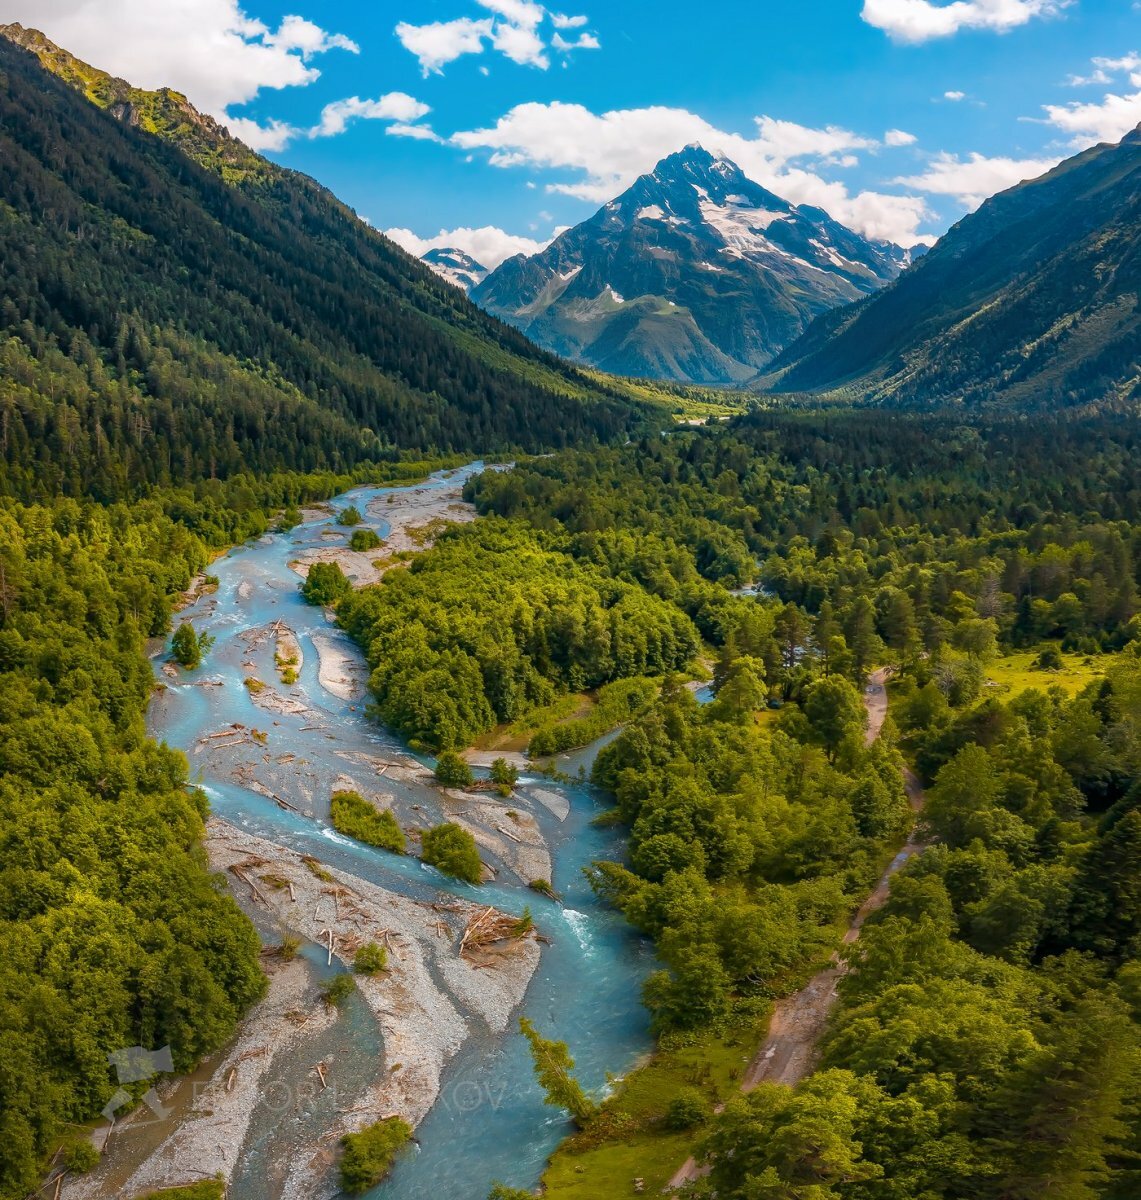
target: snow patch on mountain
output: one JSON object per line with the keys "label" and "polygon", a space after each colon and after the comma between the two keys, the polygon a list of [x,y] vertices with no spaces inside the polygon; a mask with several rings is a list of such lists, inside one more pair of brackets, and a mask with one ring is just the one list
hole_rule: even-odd
{"label": "snow patch on mountain", "polygon": [[699,208],[703,222],[719,234],[728,249],[744,254],[767,252],[772,249],[772,243],[762,235],[774,222],[788,220],[788,214],[755,208],[745,203],[719,205],[708,199],[699,201]]}
{"label": "snow patch on mountain", "polygon": [[481,284],[490,274],[489,270],[465,252],[456,248],[447,247],[428,250],[421,259],[436,273],[454,285],[459,287],[466,292],[470,292]]}

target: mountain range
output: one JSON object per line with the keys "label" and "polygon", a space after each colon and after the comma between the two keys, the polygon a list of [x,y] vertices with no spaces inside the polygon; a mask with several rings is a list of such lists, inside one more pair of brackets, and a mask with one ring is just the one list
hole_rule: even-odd
{"label": "mountain range", "polygon": [[262,159],[173,91],[144,92],[79,61],[33,30],[0,26],[0,402],[8,486],[19,493],[121,494],[124,486],[283,468],[339,469],[400,450],[543,450],[583,439],[624,437],[643,426],[649,410],[619,385],[585,376],[483,311],[373,229],[315,181]]}
{"label": "mountain range", "polygon": [[890,244],[872,242],[840,224],[819,208],[792,205],[749,179],[736,164],[695,144],[665,159],[587,221],[563,233],[541,254],[510,258],[471,291],[474,301],[515,325],[548,350],[611,373],[695,383],[732,384],[749,380],[806,329],[815,316],[862,298],[893,281],[910,260],[909,252]]}
{"label": "mountain range", "polygon": [[[626,438],[654,423],[663,389],[615,377],[629,375],[901,407],[1004,405],[1019,408],[1128,404],[1141,393],[1141,128],[1114,146],[1100,145],[985,203],[923,256],[862,238],[812,207],[791,205],[750,180],[732,163],[695,145],[669,157],[609,205],[536,256],[512,258],[490,273],[463,251],[441,248],[421,264],[374,230],[314,180],[267,162],[173,91],[145,92],[97,70],[20,25],[0,27],[0,400],[7,489],[20,494],[87,493],[102,497],[192,472],[208,477],[285,468],[338,468],[407,450],[539,451],[585,440]],[[475,305],[445,279],[472,290]]]}
{"label": "mountain range", "polygon": [[760,384],[769,391],[814,393],[825,399],[898,407],[999,406],[1018,409],[1133,405],[1141,396],[1141,125],[1116,145],[1102,144],[1075,156],[1044,176],[1001,193],[953,227],[925,257],[877,296],[819,319],[803,338],[787,349]]}

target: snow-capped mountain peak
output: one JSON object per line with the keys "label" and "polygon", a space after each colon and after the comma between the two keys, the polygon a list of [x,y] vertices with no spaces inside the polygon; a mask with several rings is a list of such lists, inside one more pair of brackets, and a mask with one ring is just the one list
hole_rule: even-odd
{"label": "snow-capped mountain peak", "polygon": [[542,254],[508,260],[472,293],[478,304],[515,323],[546,347],[608,370],[702,382],[740,381],[763,367],[824,311],[857,300],[892,281],[906,264],[900,248],[872,242],[812,207],[794,205],[752,180],[731,159],[695,144],[667,157],[587,221],[561,235]]}
{"label": "snow-capped mountain peak", "polygon": [[423,255],[423,261],[438,274],[466,292],[470,292],[488,277],[490,271],[465,252],[453,247],[431,249]]}

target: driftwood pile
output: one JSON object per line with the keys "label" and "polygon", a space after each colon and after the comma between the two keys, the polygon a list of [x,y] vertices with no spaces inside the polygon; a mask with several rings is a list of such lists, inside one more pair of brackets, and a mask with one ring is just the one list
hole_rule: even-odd
{"label": "driftwood pile", "polygon": [[472,960],[478,952],[503,943],[521,941],[533,931],[528,921],[506,915],[490,907],[470,917],[460,943],[459,951],[461,956]]}

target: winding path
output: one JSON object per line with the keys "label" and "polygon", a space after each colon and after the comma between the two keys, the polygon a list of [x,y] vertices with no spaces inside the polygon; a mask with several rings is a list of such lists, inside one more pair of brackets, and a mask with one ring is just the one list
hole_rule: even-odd
{"label": "winding path", "polygon": [[[848,969],[836,953],[830,966],[820,972],[800,991],[777,1002],[770,1023],[768,1036],[746,1071],[740,1089],[747,1094],[763,1082],[795,1086],[813,1071],[817,1048],[839,996],[835,986]],[[842,944],[855,944],[868,918],[886,903],[892,879],[909,860],[925,850],[915,825],[907,842],[853,918]],[[867,714],[866,745],[872,745],[881,734],[888,712],[886,685],[888,672],[885,668],[870,676],[864,699]],[[666,1190],[673,1191],[709,1173],[691,1158],[672,1177]],[[918,778],[908,768],[904,768],[904,783],[916,816],[922,809],[925,797]]]}

